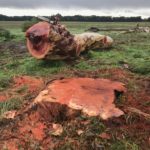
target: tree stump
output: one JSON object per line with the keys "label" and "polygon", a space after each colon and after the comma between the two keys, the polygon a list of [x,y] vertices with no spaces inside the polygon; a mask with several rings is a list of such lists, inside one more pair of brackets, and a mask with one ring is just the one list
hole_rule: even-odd
{"label": "tree stump", "polygon": [[36,104],[38,107],[38,111],[42,116],[44,118],[48,118],[51,120],[59,118],[59,119],[64,118],[71,118],[75,116],[81,112],[89,116],[99,116],[103,119],[106,120],[113,117],[118,117],[124,114],[120,109],[115,106],[114,102],[116,98],[115,92],[117,92],[122,93],[126,91],[126,88],[125,88],[123,83],[113,81],[106,79],[102,79],[96,78],[98,79],[88,78],[71,78],[69,79],[55,80],[47,86],[45,90],[41,91],[34,101],[34,105]]}

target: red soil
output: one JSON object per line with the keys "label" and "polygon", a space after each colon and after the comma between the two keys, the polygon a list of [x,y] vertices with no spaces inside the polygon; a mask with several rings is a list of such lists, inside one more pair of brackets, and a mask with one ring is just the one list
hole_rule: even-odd
{"label": "red soil", "polygon": [[28,90],[28,92],[33,93],[31,92],[35,92],[42,88],[44,84],[43,80],[41,78],[37,78],[28,76],[22,76],[20,77],[16,77],[14,78],[15,86],[14,84],[15,88],[17,88],[18,89],[24,86],[27,86]]}
{"label": "red soil", "polygon": [[7,96],[4,95],[0,95],[0,102],[8,101],[7,100]]}
{"label": "red soil", "polygon": [[19,129],[20,130],[20,134],[24,135],[31,134],[32,135],[31,138],[34,139],[39,140],[39,141],[43,140],[44,136],[45,136],[44,129],[45,128],[47,127],[42,123],[40,122],[36,123],[32,124],[34,125],[28,125],[24,126]]}
{"label": "red soil", "polygon": [[[9,140],[9,143],[7,140],[4,145],[6,146],[6,149],[11,150],[19,150],[18,147],[17,140],[15,139],[11,139],[13,140]],[[3,148],[5,148],[4,146]]]}

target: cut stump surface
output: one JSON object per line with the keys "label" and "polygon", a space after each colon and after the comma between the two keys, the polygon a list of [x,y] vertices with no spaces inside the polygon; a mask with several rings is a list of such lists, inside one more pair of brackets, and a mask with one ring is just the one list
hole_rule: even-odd
{"label": "cut stump surface", "polygon": [[116,82],[105,79],[101,79],[83,78],[72,78],[68,79],[56,80],[49,84],[45,90],[41,92],[40,93],[35,100],[34,103],[38,104],[40,103],[41,104],[46,102],[53,104],[53,103],[57,103],[62,105],[66,105],[70,108],[74,110],[81,110],[81,111],[89,116],[99,116],[103,119],[105,120],[112,117],[118,117],[124,114],[120,109],[115,106],[114,102],[116,98],[115,95],[115,91],[120,92],[125,92],[126,90],[123,83],[119,82]]}

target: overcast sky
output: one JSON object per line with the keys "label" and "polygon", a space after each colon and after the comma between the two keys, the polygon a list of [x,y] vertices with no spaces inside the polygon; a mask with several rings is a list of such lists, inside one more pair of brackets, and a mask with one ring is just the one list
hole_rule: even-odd
{"label": "overcast sky", "polygon": [[0,0],[0,14],[9,15],[11,16],[16,15],[50,15],[59,13],[63,15],[74,15],[78,14],[83,15],[99,15],[99,16],[103,15],[112,16],[135,16],[150,17],[150,0]]}

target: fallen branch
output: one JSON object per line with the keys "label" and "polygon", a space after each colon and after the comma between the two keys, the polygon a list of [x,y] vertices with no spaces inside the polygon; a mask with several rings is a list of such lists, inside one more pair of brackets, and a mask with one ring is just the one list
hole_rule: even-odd
{"label": "fallen branch", "polygon": [[145,113],[140,110],[136,108],[130,107],[128,107],[127,110],[128,111],[132,113],[134,113],[138,115],[142,116],[149,120],[150,118],[150,114]]}
{"label": "fallen branch", "polygon": [[88,31],[93,32],[106,31],[124,31],[124,33],[140,32],[150,33],[150,27],[148,26],[144,27],[140,27],[138,24],[136,27],[128,28],[105,28],[91,27],[88,29],[84,31]]}
{"label": "fallen branch", "polygon": [[129,28],[102,28],[92,27],[86,30],[87,31],[97,32],[100,31],[129,31]]}
{"label": "fallen branch", "polygon": [[50,19],[47,18],[42,16],[37,16],[38,19],[44,21],[48,22],[49,23],[50,23]]}

